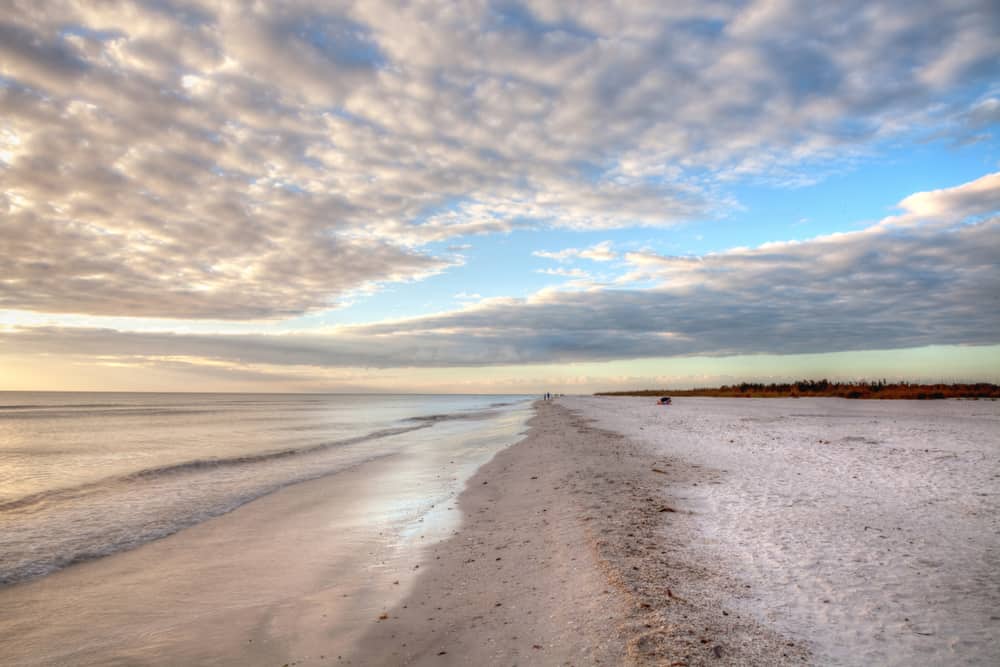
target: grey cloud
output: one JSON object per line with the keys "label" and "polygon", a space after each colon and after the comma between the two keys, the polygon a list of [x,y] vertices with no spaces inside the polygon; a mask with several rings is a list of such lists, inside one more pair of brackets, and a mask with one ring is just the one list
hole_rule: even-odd
{"label": "grey cloud", "polygon": [[253,76],[268,81],[281,81],[285,84],[279,89],[282,96],[293,98],[300,96],[309,103],[330,105],[341,104],[350,91],[372,77],[383,58],[376,43],[369,38],[369,30],[328,6],[324,11],[314,11],[307,4],[273,5],[265,8],[258,5],[249,10],[241,2],[227,7],[221,23],[223,32],[222,41],[228,55],[240,61]]}
{"label": "grey cloud", "polygon": [[967,113],[963,114],[963,121],[969,126],[975,129],[987,128],[1000,124],[1000,98],[992,97],[981,101],[972,107]]}
{"label": "grey cloud", "polygon": [[903,348],[945,344],[980,345],[1000,343],[1000,219],[995,208],[1000,175],[994,174],[957,188],[910,196],[900,205],[921,220],[897,216],[865,230],[799,242],[780,243],[693,258],[634,253],[627,257],[637,279],[658,281],[657,288],[543,292],[528,299],[489,299],[453,313],[343,328],[325,335],[191,335],[80,329],[24,328],[0,332],[3,348],[20,354],[73,352],[80,355],[190,356],[230,363],[328,367],[420,367],[522,364],[694,355],[779,354]]}
{"label": "grey cloud", "polygon": [[937,130],[930,135],[931,139],[950,138],[955,145],[962,145],[992,140],[996,127],[1000,125],[1000,99],[993,90],[991,94],[970,105],[968,109],[963,109],[955,113],[949,126]]}
{"label": "grey cloud", "polygon": [[30,83],[41,80],[57,81],[63,83],[80,76],[88,69],[86,62],[77,55],[72,47],[62,37],[40,34],[22,26],[0,21],[0,72],[7,76],[16,77],[24,77]]}
{"label": "grey cloud", "polygon": [[[256,231],[252,223],[238,228],[187,223],[182,239],[162,234],[159,223],[115,234],[59,219],[42,219],[23,213],[7,215],[0,247],[3,269],[0,278],[0,307],[51,312],[74,312],[107,315],[163,316],[181,318],[250,319],[295,315],[320,305],[335,307],[333,297],[378,281],[401,281],[446,268],[447,262],[381,242],[358,242],[327,235],[277,237]],[[72,252],[76,248],[86,248],[87,252]]]}
{"label": "grey cloud", "polygon": [[[1000,13],[992,2],[848,2],[813,5],[761,2],[582,3],[436,2],[241,3],[24,1],[11,2],[0,29],[0,105],[6,126],[0,136],[4,269],[0,300],[4,307],[54,312],[211,318],[280,317],[326,307],[346,292],[382,281],[417,279],[450,263],[419,250],[430,241],[511,230],[526,225],[591,229],[663,225],[715,215],[732,205],[721,190],[733,179],[780,174],[791,183],[802,161],[831,162],[899,128],[945,132],[1000,74]],[[988,101],[968,112],[966,125],[982,129],[995,114]]]}

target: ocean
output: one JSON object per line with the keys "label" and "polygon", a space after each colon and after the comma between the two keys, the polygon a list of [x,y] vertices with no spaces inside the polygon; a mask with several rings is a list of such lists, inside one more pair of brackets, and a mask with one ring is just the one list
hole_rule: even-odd
{"label": "ocean", "polygon": [[128,550],[220,515],[289,485],[324,477],[336,486],[337,474],[380,459],[404,454],[426,461],[462,456],[473,469],[500,448],[516,441],[529,415],[532,396],[352,395],[1,392],[0,397],[0,587],[38,578],[73,564]]}

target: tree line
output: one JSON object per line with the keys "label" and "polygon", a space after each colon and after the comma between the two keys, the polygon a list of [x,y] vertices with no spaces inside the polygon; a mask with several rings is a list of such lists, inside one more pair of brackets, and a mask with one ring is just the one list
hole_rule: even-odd
{"label": "tree line", "polygon": [[600,392],[595,395],[614,396],[693,396],[767,398],[774,397],[836,397],[852,399],[894,399],[927,400],[954,398],[982,398],[995,399],[1000,398],[1000,385],[988,383],[950,383],[926,384],[903,382],[888,382],[884,379],[873,381],[834,381],[823,380],[802,380],[786,383],[760,383],[748,382],[711,388],[700,388],[685,390],[653,389],[609,392]]}

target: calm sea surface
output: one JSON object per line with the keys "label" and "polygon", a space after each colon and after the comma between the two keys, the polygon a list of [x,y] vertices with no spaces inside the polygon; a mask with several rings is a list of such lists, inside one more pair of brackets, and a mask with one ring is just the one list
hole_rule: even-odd
{"label": "calm sea surface", "polygon": [[251,500],[291,484],[328,475],[400,452],[413,443],[454,448],[481,437],[516,438],[528,416],[530,396],[296,395],[0,392],[0,586],[41,576],[71,564],[128,549],[228,511]]}

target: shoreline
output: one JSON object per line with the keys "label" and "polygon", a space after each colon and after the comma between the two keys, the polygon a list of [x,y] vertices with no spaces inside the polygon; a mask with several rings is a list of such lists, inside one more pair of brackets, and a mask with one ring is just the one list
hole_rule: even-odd
{"label": "shoreline", "polygon": [[467,428],[457,421],[439,434],[428,430],[389,437],[398,440],[391,454],[315,479],[293,484],[168,536],[131,549],[69,566],[43,577],[0,588],[0,653],[10,665],[200,664],[231,665],[335,664],[384,608],[405,596],[413,577],[399,576],[425,557],[427,545],[447,537],[459,521],[454,501],[468,477],[497,450],[517,441],[529,412],[485,428]]}
{"label": "shoreline", "polygon": [[0,651],[12,665],[80,664],[353,665],[572,664],[707,665],[993,664],[1000,655],[997,627],[1000,510],[996,480],[1000,480],[1000,412],[993,402],[849,402],[820,398],[799,401],[683,398],[667,409],[645,399],[571,397],[535,403],[493,430],[451,427],[453,438],[403,436],[397,453],[323,478],[295,484],[163,539],[0,590]]}
{"label": "shoreline", "polygon": [[710,480],[710,473],[660,456],[618,434],[593,427],[590,420],[556,402],[538,402],[525,439],[497,453],[470,478],[458,501],[463,521],[451,537],[432,546],[409,595],[382,615],[345,662],[349,664],[457,665],[462,664],[673,664],[678,665],[803,664],[808,651],[727,605],[726,600],[740,594],[740,584],[703,563],[693,562],[682,548],[694,527],[673,499],[662,494],[673,483]]}

